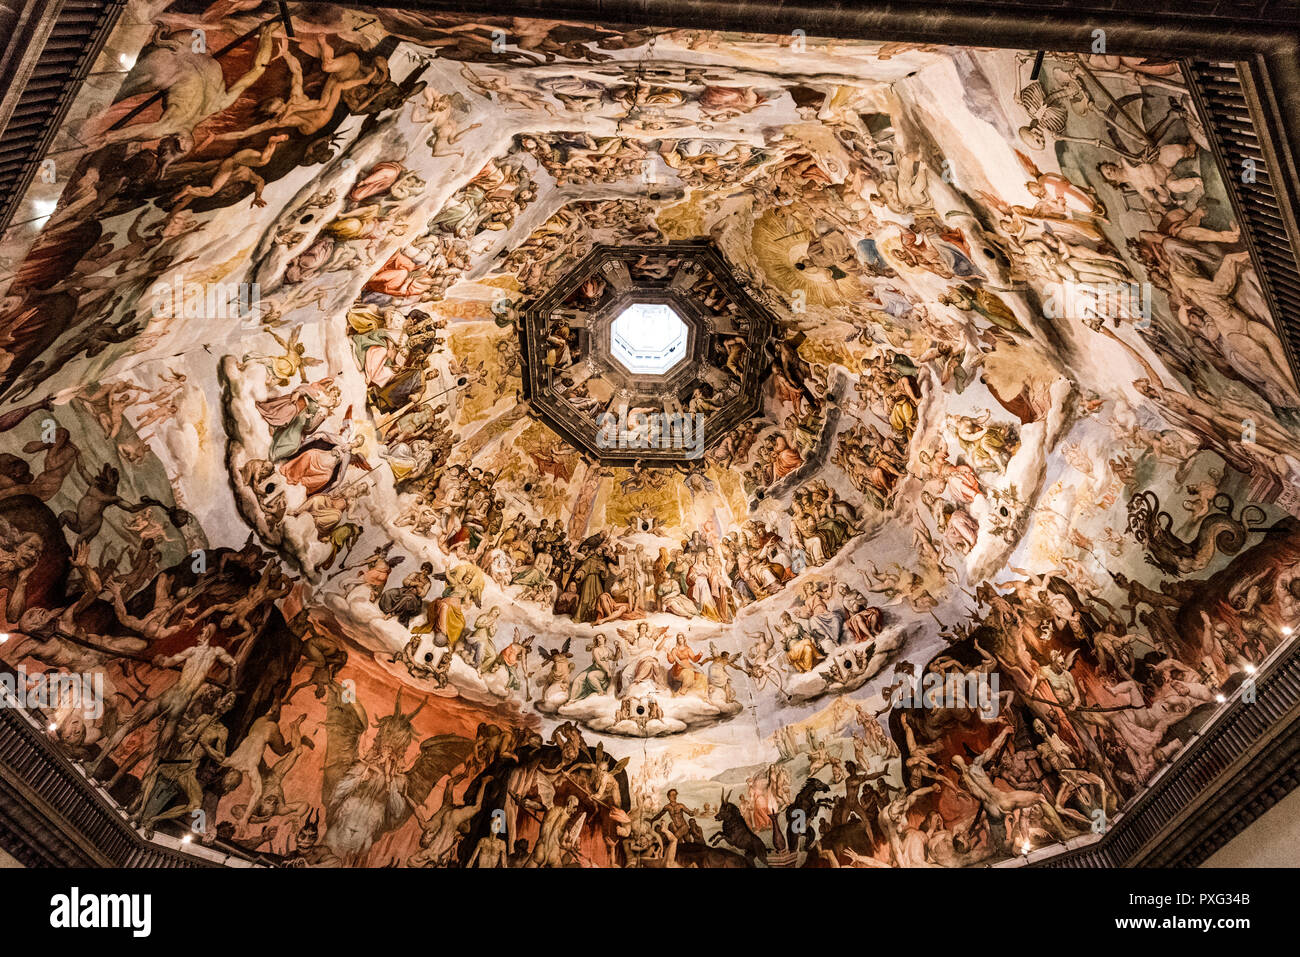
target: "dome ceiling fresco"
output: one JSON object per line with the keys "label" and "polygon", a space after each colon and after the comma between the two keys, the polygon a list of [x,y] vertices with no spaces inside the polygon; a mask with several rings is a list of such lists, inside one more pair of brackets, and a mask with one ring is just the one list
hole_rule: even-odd
{"label": "dome ceiling fresco", "polygon": [[544,295],[530,304],[521,319],[526,372],[524,390],[532,411],[564,436],[570,444],[602,464],[633,466],[698,462],[705,450],[761,412],[764,357],[775,327],[775,319],[741,289],[710,244],[677,242],[650,246],[600,246]]}
{"label": "dome ceiling fresco", "polygon": [[[103,714],[52,710],[49,736],[151,837],[179,836],[272,866],[966,866],[1098,837],[1268,657],[1289,641],[1300,601],[1300,396],[1196,108],[1175,63],[1094,55],[1025,52],[343,8],[238,4],[134,3],[105,55],[133,63],[119,90],[87,89],[61,134],[63,190],[0,302],[0,604],[8,666],[104,674]],[[637,303],[670,307],[683,328],[663,370],[628,368],[615,326]]]}

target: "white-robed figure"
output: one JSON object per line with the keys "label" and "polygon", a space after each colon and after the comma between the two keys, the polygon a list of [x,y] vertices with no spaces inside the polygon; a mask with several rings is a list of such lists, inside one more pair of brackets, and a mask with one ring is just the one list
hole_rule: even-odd
{"label": "white-robed figure", "polygon": [[570,687],[569,702],[575,702],[592,695],[603,695],[607,693],[611,684],[614,665],[614,653],[608,646],[605,635],[598,633],[587,647],[592,659],[591,664],[574,678]]}
{"label": "white-robed figure", "polygon": [[652,629],[647,622],[641,622],[633,629],[617,629],[618,635],[616,639],[620,654],[626,657],[628,663],[619,672],[620,694],[628,694],[635,685],[648,681],[658,690],[668,690],[666,667],[658,662],[657,655],[662,649],[669,630],[667,626]]}
{"label": "white-robed figure", "polygon": [[830,655],[841,642],[843,627],[843,616],[841,612],[831,611],[826,600],[826,592],[830,586],[810,581],[804,583],[800,590],[799,599],[807,625],[807,629],[823,653]]}
{"label": "white-robed figure", "polygon": [[463,635],[459,649],[465,660],[481,673],[491,670],[497,656],[494,640],[497,623],[501,614],[501,606],[493,606],[477,617],[471,631]]}
{"label": "white-robed figure", "polygon": [[712,591],[709,570],[702,551],[696,557],[688,572],[687,578],[690,589],[689,597],[697,607],[703,616],[713,621],[721,621],[717,608],[715,597]]}

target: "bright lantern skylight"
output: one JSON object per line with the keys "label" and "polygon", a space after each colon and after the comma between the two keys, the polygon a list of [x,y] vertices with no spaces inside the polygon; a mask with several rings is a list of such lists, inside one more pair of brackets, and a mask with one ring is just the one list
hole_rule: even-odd
{"label": "bright lantern skylight", "polygon": [[638,375],[663,375],[685,358],[689,330],[677,313],[665,303],[632,303],[614,319],[611,326],[611,354],[631,372]]}

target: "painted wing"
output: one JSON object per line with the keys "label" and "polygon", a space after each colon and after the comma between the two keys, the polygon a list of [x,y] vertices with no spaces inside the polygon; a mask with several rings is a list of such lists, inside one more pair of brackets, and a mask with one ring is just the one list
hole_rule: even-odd
{"label": "painted wing", "polygon": [[1017,149],[1014,151],[1021,165],[1025,172],[1031,179],[1036,180],[1043,175],[1032,159],[1025,153]]}
{"label": "painted wing", "polygon": [[587,811],[582,811],[574,815],[574,816],[565,828],[563,844],[567,846],[572,846],[576,845],[580,837],[582,828],[585,822],[587,815]]}
{"label": "painted wing", "polygon": [[472,741],[459,735],[445,734],[426,738],[420,743],[418,756],[406,773],[407,783],[406,794],[417,806],[423,803],[439,780],[465,760],[472,748]]}
{"label": "painted wing", "polygon": [[606,533],[601,531],[583,540],[578,549],[581,552],[587,552],[603,544],[606,539]]}
{"label": "painted wing", "polygon": [[324,760],[322,791],[322,802],[328,806],[339,781],[355,762],[359,753],[360,740],[367,728],[367,718],[359,703],[345,704],[341,697],[341,687],[332,684],[328,690],[325,725],[327,738]]}

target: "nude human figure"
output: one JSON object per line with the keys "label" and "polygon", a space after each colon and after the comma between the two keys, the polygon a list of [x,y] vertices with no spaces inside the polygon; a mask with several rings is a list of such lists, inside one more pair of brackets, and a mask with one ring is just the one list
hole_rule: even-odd
{"label": "nude human figure", "polygon": [[454,803],[453,782],[449,776],[444,778],[442,805],[425,819],[414,805],[412,809],[423,831],[420,841],[422,849],[408,859],[408,866],[420,867],[435,866],[444,863],[457,844],[461,827],[469,822],[481,810],[490,777],[483,778],[480,782],[477,801],[472,804],[458,805]]}
{"label": "nude human figure", "polygon": [[254,189],[252,204],[255,208],[267,205],[261,196],[266,183],[253,169],[268,164],[280,143],[285,142],[288,138],[287,134],[278,134],[269,138],[267,143],[260,151],[252,148],[239,150],[220,162],[213,177],[207,186],[186,185],[177,195],[177,202],[171,207],[170,215],[175,216],[182,212],[193,199],[212,197],[230,184],[249,183]]}
{"label": "nude human figure", "polygon": [[475,868],[503,868],[508,866],[507,861],[508,856],[506,842],[497,833],[492,833],[480,839],[467,863],[467,867]]}
{"label": "nude human figure", "polygon": [[180,135],[186,140],[200,122],[230,107],[262,76],[273,57],[273,39],[279,26],[278,21],[264,27],[259,34],[258,43],[251,66],[243,75],[227,86],[220,63],[213,56],[193,52],[190,35],[155,38],[153,50],[139,61],[118,96],[125,97],[147,92],[164,91],[164,108],[159,119],[150,123],[128,124],[120,128],[108,130],[92,139],[88,145],[95,147],[113,143],[132,141],[147,142],[171,135]]}
{"label": "nude human figure", "polygon": [[[371,82],[385,68],[378,64],[366,72],[360,58],[354,52],[335,56],[323,35],[317,35],[316,40],[319,48],[321,69],[327,78],[315,100],[304,92],[304,79],[300,62],[291,51],[288,37],[279,37],[279,53],[290,73],[291,90],[286,100],[269,100],[268,108],[274,113],[271,118],[259,124],[206,137],[197,144],[199,149],[211,142],[234,139],[245,140],[270,130],[289,128],[304,136],[313,135],[332,119],[344,92]],[[285,140],[288,135],[280,135],[272,139]]]}
{"label": "nude human figure", "polygon": [[564,805],[556,804],[547,810],[543,818],[539,834],[532,853],[525,866],[529,868],[562,866],[567,855],[573,852],[566,838],[566,833],[578,808],[579,798],[572,794]]}
{"label": "nude human figure", "polygon": [[[117,730],[88,772],[92,777],[96,776],[109,756],[131,733],[161,717],[162,721],[154,744],[151,771],[174,738],[182,717],[208,678],[213,667],[219,664],[226,666],[233,676],[236,665],[235,659],[224,649],[209,642],[215,633],[215,626],[210,624],[200,632],[197,643],[172,656],[159,656],[154,663],[159,668],[181,667],[181,673],[175,682],[160,695],[147,703]],[[106,786],[111,790],[127,768],[118,769]]]}
{"label": "nude human figure", "polygon": [[952,761],[968,791],[982,804],[991,823],[1000,827],[1003,846],[1009,846],[1009,835],[1006,828],[1006,817],[1014,812],[1037,807],[1056,832],[1057,836],[1063,839],[1067,836],[1066,828],[1055,809],[1042,793],[1023,790],[1004,790],[995,786],[985,767],[999,751],[1014,730],[1008,725],[986,750],[968,764],[961,755],[954,755]]}

